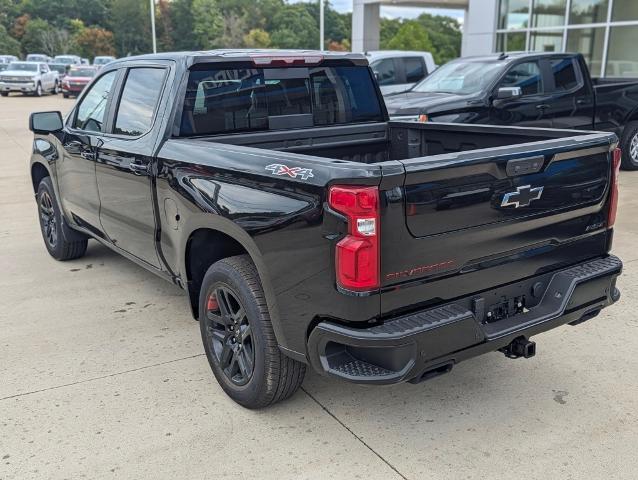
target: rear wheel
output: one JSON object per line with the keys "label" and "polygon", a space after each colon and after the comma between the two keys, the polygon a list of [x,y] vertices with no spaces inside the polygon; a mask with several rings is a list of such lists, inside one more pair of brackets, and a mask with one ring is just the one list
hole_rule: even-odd
{"label": "rear wheel", "polygon": [[63,93],[63,98],[67,99],[69,98],[69,94],[67,93]]}
{"label": "rear wheel", "polygon": [[59,92],[59,85],[57,81],[55,81],[54,86],[52,92],[53,95],[57,95]]}
{"label": "rear wheel", "polygon": [[0,92],[0,95],[4,97],[7,97],[9,94],[9,92]]}
{"label": "rear wheel", "polygon": [[34,91],[35,96],[40,97],[42,96],[42,87],[40,83],[38,83],[36,87],[35,93]]}
{"label": "rear wheel", "polygon": [[[50,177],[45,177],[39,185],[37,196],[39,218],[42,236],[47,250],[51,256],[58,260],[68,260],[81,257],[85,254],[87,247],[88,239],[77,232],[71,230],[65,223],[57,204],[53,187]],[[68,239],[70,231],[72,232],[73,240]]]}
{"label": "rear wheel", "polygon": [[261,408],[290,397],[301,385],[305,372],[305,365],[282,354],[276,341],[263,291],[257,271],[249,256],[243,255],[228,258],[213,264],[205,275],[200,293],[199,305],[200,329],[208,361],[219,384],[233,400],[247,408]]}
{"label": "rear wheel", "polygon": [[621,141],[622,157],[621,165],[624,170],[638,170],[638,122],[634,121],[627,124],[624,129]]}

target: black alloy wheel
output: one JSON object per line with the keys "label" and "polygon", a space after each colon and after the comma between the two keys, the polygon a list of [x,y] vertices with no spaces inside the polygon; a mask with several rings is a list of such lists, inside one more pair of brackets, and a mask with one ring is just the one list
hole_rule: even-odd
{"label": "black alloy wheel", "polygon": [[41,225],[45,240],[51,249],[55,249],[58,241],[58,234],[59,230],[52,199],[51,198],[48,192],[44,191],[40,196],[39,209]]}
{"label": "black alloy wheel", "polygon": [[207,309],[205,318],[206,326],[206,339],[209,344],[210,351],[214,353],[221,369],[225,375],[234,385],[241,386],[246,385],[252,377],[255,363],[255,356],[251,325],[245,309],[238,296],[229,286],[222,284],[217,284],[209,295],[207,302]]}

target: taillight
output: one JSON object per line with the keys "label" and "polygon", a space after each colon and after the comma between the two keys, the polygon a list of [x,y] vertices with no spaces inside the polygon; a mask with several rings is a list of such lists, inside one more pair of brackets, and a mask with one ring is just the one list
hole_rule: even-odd
{"label": "taillight", "polygon": [[611,175],[608,220],[608,228],[613,227],[616,219],[619,191],[619,172],[621,163],[622,153],[620,148],[613,149],[612,158]]}
{"label": "taillight", "polygon": [[336,244],[336,274],[338,284],[345,289],[360,292],[379,288],[379,192],[377,187],[343,186],[334,186],[330,188],[328,202],[331,208],[347,217],[348,221],[348,234]]}

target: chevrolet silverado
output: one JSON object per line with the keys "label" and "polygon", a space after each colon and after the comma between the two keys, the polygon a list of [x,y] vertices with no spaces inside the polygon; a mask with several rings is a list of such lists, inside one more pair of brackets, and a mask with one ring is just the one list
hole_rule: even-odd
{"label": "chevrolet silverado", "polygon": [[206,52],[153,54],[117,60],[102,68],[65,118],[58,112],[37,112],[29,118],[35,136],[30,169],[44,243],[52,258],[63,261],[83,256],[92,238],[187,291],[193,317],[199,320],[204,349],[214,375],[225,392],[243,407],[259,408],[287,398],[300,387],[307,366],[322,374],[361,384],[416,383],[450,371],[456,363],[495,350],[512,358],[533,357],[536,345],[529,337],[564,324],[580,324],[620,298],[616,283],[622,262],[610,253],[618,198],[617,182],[620,153],[614,133],[389,121],[375,77],[363,55],[306,51],[220,50]]}

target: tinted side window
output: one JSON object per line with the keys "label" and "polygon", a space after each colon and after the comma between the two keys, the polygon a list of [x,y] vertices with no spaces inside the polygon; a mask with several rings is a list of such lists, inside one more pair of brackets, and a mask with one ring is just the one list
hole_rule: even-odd
{"label": "tinted side window", "polygon": [[164,80],[165,70],[158,68],[134,68],[129,70],[120,99],[113,133],[132,136],[139,136],[149,131],[153,121],[153,116],[159,97]]}
{"label": "tinted side window", "polygon": [[377,79],[379,85],[392,85],[397,83],[395,68],[393,59],[383,59],[372,64],[371,67]]}
{"label": "tinted side window", "polygon": [[555,90],[560,91],[567,91],[577,87],[579,83],[577,77],[573,60],[570,58],[566,58],[562,59],[555,59],[550,62],[554,78]]}
{"label": "tinted side window", "polygon": [[537,62],[525,62],[511,67],[501,82],[500,87],[521,87],[523,96],[537,94],[542,91],[541,80],[541,74],[539,66]]}
{"label": "tinted side window", "polygon": [[415,83],[419,81],[424,78],[426,74],[423,59],[419,57],[408,57],[404,59],[406,78],[407,83]]}
{"label": "tinted side window", "polygon": [[78,106],[76,118],[73,126],[75,128],[87,131],[101,132],[109,93],[116,75],[116,70],[106,74],[96,81]]}

